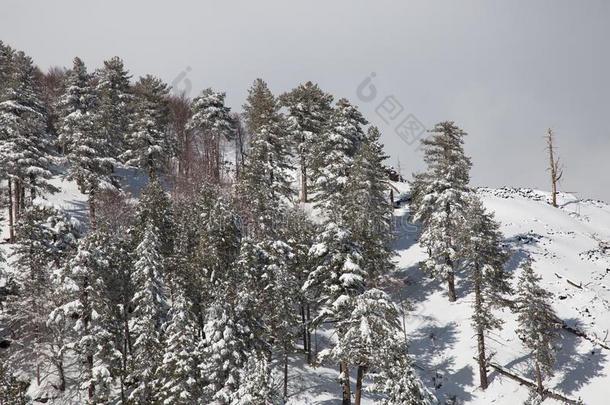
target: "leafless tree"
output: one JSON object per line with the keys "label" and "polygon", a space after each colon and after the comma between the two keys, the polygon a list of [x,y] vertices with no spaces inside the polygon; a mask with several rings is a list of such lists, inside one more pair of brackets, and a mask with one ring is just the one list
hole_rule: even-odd
{"label": "leafless tree", "polygon": [[556,157],[556,148],[554,142],[554,135],[553,130],[549,128],[546,136],[547,148],[549,155],[549,166],[548,170],[551,176],[552,194],[552,206],[557,207],[557,202],[558,184],[561,179],[563,175],[563,168],[558,157]]}

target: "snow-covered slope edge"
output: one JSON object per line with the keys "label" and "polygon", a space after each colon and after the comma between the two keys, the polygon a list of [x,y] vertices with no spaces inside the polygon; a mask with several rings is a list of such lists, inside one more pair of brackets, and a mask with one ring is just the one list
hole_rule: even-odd
{"label": "snow-covered slope edge", "polygon": [[[543,278],[543,286],[554,294],[553,305],[557,313],[566,324],[582,330],[594,341],[609,343],[610,315],[610,248],[607,242],[610,238],[610,206],[599,201],[579,201],[568,195],[560,195],[559,209],[547,204],[548,193],[525,189],[484,189],[477,191],[485,205],[502,224],[502,230],[514,253],[507,268],[517,276],[521,260],[528,254],[535,260],[535,269]],[[447,403],[498,404],[524,403],[528,389],[492,370],[490,387],[483,393],[479,388],[476,364],[473,359],[476,352],[476,343],[470,320],[472,298],[465,283],[458,283],[459,300],[455,303],[448,302],[442,285],[423,276],[416,263],[425,258],[425,253],[416,242],[417,230],[408,226],[401,226],[397,242],[398,265],[408,287],[401,293],[415,304],[415,309],[407,320],[410,347],[426,384],[434,389],[440,400]],[[548,382],[548,386],[570,398],[581,398],[585,404],[606,404],[606,381],[610,366],[610,351],[562,329],[560,336],[554,377]],[[503,330],[488,337],[488,345],[493,355],[493,361],[524,377],[532,377],[528,358],[514,332],[516,324],[514,315],[506,309],[500,316],[505,322]],[[396,211],[398,217],[408,217],[408,206]],[[545,403],[555,403],[550,398]]]}

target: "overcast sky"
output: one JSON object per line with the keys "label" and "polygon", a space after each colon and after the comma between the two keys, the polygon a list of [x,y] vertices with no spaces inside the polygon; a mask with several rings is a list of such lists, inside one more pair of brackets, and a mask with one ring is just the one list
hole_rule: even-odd
{"label": "overcast sky", "polygon": [[610,200],[610,125],[610,1],[299,1],[97,1],[37,1],[3,0],[0,13],[0,39],[32,56],[41,68],[70,65],[73,56],[80,56],[92,70],[114,54],[122,57],[134,77],[152,72],[181,90],[190,90],[191,97],[207,86],[226,92],[229,106],[240,111],[249,85],[257,76],[265,79],[276,94],[285,91],[311,79],[337,98],[346,97],[359,105],[370,122],[380,127],[392,165],[399,159],[404,175],[422,168],[421,155],[412,141],[418,122],[429,128],[438,121],[452,120],[469,133],[465,146],[474,163],[472,178],[475,185],[536,187],[549,190],[543,134],[549,126],[556,131],[558,150],[566,169],[561,190],[578,192],[584,197]]}

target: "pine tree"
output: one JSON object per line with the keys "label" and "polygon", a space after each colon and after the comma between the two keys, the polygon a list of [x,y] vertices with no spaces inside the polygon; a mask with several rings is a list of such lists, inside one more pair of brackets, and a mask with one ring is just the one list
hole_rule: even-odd
{"label": "pine tree", "polygon": [[241,384],[241,371],[247,363],[251,348],[251,332],[249,328],[244,322],[240,313],[226,303],[216,303],[210,307],[208,317],[204,330],[205,341],[203,345],[204,362],[200,365],[202,378],[205,382],[203,397],[221,405],[231,404]]}
{"label": "pine tree", "polygon": [[135,251],[136,262],[134,266],[133,281],[135,292],[131,303],[134,309],[131,315],[130,328],[133,338],[131,373],[131,379],[134,387],[129,396],[130,400],[140,403],[147,403],[152,402],[157,394],[158,387],[156,381],[163,354],[162,328],[166,319],[168,305],[163,277],[163,259],[159,251],[159,243],[158,232],[153,223],[148,223],[142,240]]}
{"label": "pine tree", "polygon": [[[366,272],[361,266],[362,258],[359,246],[354,243],[351,232],[330,221],[325,224],[323,229],[310,251],[312,262],[314,268],[303,288],[310,298],[316,297],[319,310],[318,314],[312,323],[315,328],[325,320],[330,319],[337,321],[348,319],[353,308],[353,298],[365,291]],[[348,359],[344,357],[340,361],[340,382],[343,388],[343,405],[349,404],[351,400]],[[338,327],[336,331],[339,343],[346,334],[346,327]]]}
{"label": "pine tree", "polygon": [[[8,296],[2,319],[15,336],[15,342],[11,345],[10,362],[28,376],[34,369],[37,384],[43,390],[54,390],[53,384],[61,391],[65,390],[64,355],[62,349],[65,336],[63,326],[47,322],[53,305],[59,298],[52,285],[53,273],[62,266],[75,248],[78,231],[70,219],[53,208],[34,206],[26,211],[17,224],[16,243],[13,253],[15,257],[13,265],[15,269],[15,277],[11,282],[15,284],[16,294]],[[58,377],[58,381],[52,381],[42,373],[47,368],[52,368]]]}
{"label": "pine tree", "polygon": [[150,178],[156,177],[166,165],[172,151],[172,147],[169,137],[169,87],[161,80],[150,75],[140,78],[133,88],[135,94],[134,103],[134,109],[130,129],[126,134],[125,141],[125,149],[120,158],[128,165],[138,167],[147,172]]}
{"label": "pine tree", "polygon": [[328,357],[340,362],[358,366],[355,396],[355,404],[359,405],[361,400],[364,376],[369,369],[377,367],[384,359],[386,347],[396,340],[397,333],[399,330],[398,311],[388,295],[379,289],[370,289],[359,295],[350,298],[351,302],[345,306],[350,308],[351,312],[342,317],[337,319],[336,328],[338,332],[336,344],[320,353],[321,360]]}
{"label": "pine tree", "polygon": [[250,313],[259,314],[252,322],[254,326],[250,328],[253,333],[255,346],[271,359],[273,353],[271,345],[280,353],[284,374],[284,397],[287,397],[288,371],[288,357],[294,350],[294,342],[299,331],[298,303],[300,286],[298,282],[297,275],[293,270],[293,253],[289,245],[280,240],[253,240],[247,237],[242,243],[240,255],[236,263],[236,271],[242,279],[238,290],[238,300],[243,308],[248,308]]}
{"label": "pine tree", "polygon": [[469,276],[474,287],[475,296],[472,320],[477,336],[480,385],[482,389],[486,389],[488,385],[487,372],[487,361],[485,339],[485,334],[489,331],[501,327],[502,321],[494,315],[493,309],[502,305],[502,295],[512,292],[509,282],[509,274],[503,269],[508,258],[508,254],[502,245],[503,236],[499,229],[500,225],[494,220],[494,215],[485,211],[482,202],[474,195],[469,205],[465,244],[466,248],[465,258],[468,263]]}
{"label": "pine tree", "polygon": [[379,366],[380,371],[374,375],[374,391],[382,393],[386,396],[380,403],[383,405],[431,405],[437,403],[432,395],[423,385],[413,369],[413,363],[406,352],[405,348],[401,346],[398,347],[387,344],[387,354],[382,362]]}
{"label": "pine tree", "polygon": [[159,380],[160,386],[158,398],[159,403],[170,405],[189,405],[195,403],[200,398],[199,387],[200,382],[198,369],[198,365],[202,360],[199,350],[199,338],[196,332],[196,323],[189,304],[182,293],[178,293],[175,297],[168,316],[169,320],[165,332],[165,347],[162,364],[162,373]]}
{"label": "pine tree", "polygon": [[251,134],[259,133],[262,127],[268,124],[270,119],[276,115],[279,109],[278,103],[274,96],[269,89],[267,84],[264,80],[257,78],[249,89],[246,102],[243,106],[245,120],[248,132]]}
{"label": "pine tree", "polygon": [[392,214],[392,208],[388,199],[388,186],[384,167],[382,162],[387,158],[379,141],[380,134],[376,127],[371,127],[362,143],[361,147],[355,157],[345,185],[344,200],[341,208],[336,210],[343,213],[342,223],[349,227],[355,241],[362,249],[362,267],[366,271],[369,284],[374,285],[378,283],[381,276],[386,274],[394,268],[392,260],[393,254],[391,243],[393,235],[391,226]]}
{"label": "pine tree", "polygon": [[417,178],[421,181],[425,179],[425,184],[420,185],[419,194],[420,203],[414,218],[422,223],[422,233],[420,237],[420,243],[428,249],[429,257],[423,264],[423,268],[434,276],[447,282],[449,301],[456,301],[455,284],[455,272],[460,253],[459,238],[462,231],[470,194],[469,181],[470,160],[465,156],[463,148],[463,137],[467,134],[451,122],[443,122],[438,124],[430,131],[432,135],[422,141],[425,155],[424,159],[428,166],[426,174]]}
{"label": "pine tree", "polygon": [[279,405],[284,403],[280,397],[273,389],[273,382],[271,376],[270,367],[265,357],[251,356],[243,370],[241,378],[242,382],[238,390],[232,403],[236,405]]}
{"label": "pine tree", "polygon": [[152,223],[158,232],[159,246],[159,251],[162,256],[169,258],[173,253],[173,246],[175,236],[172,201],[158,179],[153,178],[146,186],[143,190],[136,208],[134,231],[134,241],[137,245],[143,239],[147,226]]}
{"label": "pine tree", "polygon": [[290,131],[286,119],[279,111],[279,105],[263,80],[257,79],[249,92],[247,103],[244,107],[249,128],[252,132],[252,139],[248,156],[238,184],[238,196],[248,224],[256,235],[270,235],[277,232],[274,222],[281,218],[284,207],[293,194],[290,175],[288,171],[291,167],[290,160],[291,156],[289,135]]}
{"label": "pine tree", "polygon": [[314,202],[336,221],[335,214],[343,201],[342,197],[353,160],[365,137],[362,127],[368,123],[356,107],[351,104],[345,99],[339,99],[324,132],[315,147],[312,167],[315,195]]}
{"label": "pine tree", "polygon": [[130,76],[121,59],[116,56],[104,62],[104,66],[95,73],[97,84],[95,90],[99,97],[99,101],[97,105],[95,119],[95,130],[104,140],[108,148],[104,156],[119,156],[124,149],[126,139],[131,131],[130,124],[133,118],[134,99],[130,85]]}
{"label": "pine tree", "polygon": [[[316,226],[302,209],[297,207],[287,211],[286,215],[287,221],[283,230],[284,235],[286,242],[289,246],[293,256],[291,261],[290,268],[297,285],[302,287],[309,277],[311,270],[309,252],[313,244],[316,233]],[[294,299],[299,301],[303,338],[303,347],[309,364],[313,363],[313,351],[311,341],[311,298],[301,290],[295,292]]]}
{"label": "pine tree", "polygon": [[541,277],[535,274],[530,259],[522,266],[522,272],[520,276],[517,291],[516,309],[519,326],[516,330],[525,347],[531,354],[534,364],[538,393],[544,394],[543,380],[545,375],[552,375],[555,361],[554,342],[557,338],[557,317],[549,302],[552,295],[540,286]]}
{"label": "pine tree", "polygon": [[52,192],[57,190],[47,180],[51,175],[50,167],[52,162],[51,138],[46,130],[47,120],[47,112],[42,101],[39,87],[36,79],[37,71],[31,59],[22,52],[4,51],[4,59],[8,60],[7,69],[7,79],[0,103],[0,165],[6,173],[11,181],[11,199],[14,204],[11,218],[17,219],[26,206],[25,195],[25,190],[29,188],[30,192],[30,202],[32,203],[36,195],[44,191]]}
{"label": "pine tree", "polygon": [[204,156],[204,173],[209,180],[218,183],[220,182],[221,165],[221,140],[232,140],[235,130],[235,122],[230,112],[230,108],[225,105],[225,93],[215,92],[209,88],[202,92],[200,96],[194,99],[191,105],[192,115],[187,125],[187,130],[199,132],[203,140]]}
{"label": "pine tree", "polygon": [[91,83],[92,79],[88,73],[84,64],[79,58],[75,58],[72,70],[68,72],[66,79],[66,91],[59,103],[60,120],[59,135],[59,141],[63,147],[70,165],[69,172],[69,178],[75,180],[81,192],[88,195],[90,220],[94,229],[96,225],[96,196],[102,190],[115,188],[115,181],[112,176],[112,169],[115,162],[108,154],[111,146],[96,126],[98,104],[97,97]]}
{"label": "pine tree", "polygon": [[316,143],[320,140],[323,131],[329,119],[332,112],[332,105],[333,97],[323,92],[317,85],[309,81],[280,96],[281,104],[289,109],[289,113],[288,118],[294,122],[294,142],[296,146],[300,169],[300,198],[301,202],[308,202],[308,170],[312,163],[313,157],[312,152],[315,148]]}
{"label": "pine tree", "polygon": [[110,288],[107,281],[111,263],[108,259],[107,246],[109,241],[102,232],[93,232],[80,241],[76,255],[61,269],[56,284],[58,289],[64,291],[67,299],[62,305],[53,310],[49,318],[50,322],[61,325],[72,321],[73,333],[69,335],[65,347],[66,352],[71,353],[79,360],[75,363],[78,367],[77,372],[80,390],[85,390],[88,403],[95,404],[107,403],[114,398],[114,392],[121,364],[121,354],[114,346],[114,331],[117,325],[113,308],[113,304],[108,295]]}

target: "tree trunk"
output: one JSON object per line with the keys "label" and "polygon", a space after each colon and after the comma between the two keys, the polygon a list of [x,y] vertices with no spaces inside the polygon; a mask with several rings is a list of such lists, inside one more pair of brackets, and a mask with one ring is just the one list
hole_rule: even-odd
{"label": "tree trunk", "polygon": [[342,405],[351,405],[351,392],[350,388],[349,369],[347,362],[343,361],[340,364],[340,376],[342,387]]}
{"label": "tree trunk", "polygon": [[[477,326],[478,356],[478,361],[480,380],[480,386],[484,391],[488,386],[488,380],[485,348],[484,331],[481,326]],[[475,267],[475,311],[476,315],[481,316],[482,308],[483,304],[482,300],[481,283],[481,273],[478,264]]]}
{"label": "tree trunk", "polygon": [[[310,327],[311,321],[311,309],[309,304],[306,304],[306,329],[308,346],[307,347],[307,360],[310,365],[313,363],[313,356],[314,350],[313,352],[311,341],[312,343],[311,335],[311,331]],[[317,351],[317,346],[316,348],[316,353]]]}
{"label": "tree trunk", "polygon": [[23,213],[25,210],[26,205],[25,202],[25,198],[26,192],[25,188],[21,182],[20,184],[20,213]]}
{"label": "tree trunk", "polygon": [[13,211],[15,224],[19,221],[20,217],[20,205],[21,207],[20,200],[21,195],[20,188],[20,184],[18,179],[14,179],[14,188],[13,193],[14,191]]}
{"label": "tree trunk", "polygon": [[58,375],[59,381],[58,389],[60,392],[64,392],[66,388],[65,371],[64,372],[63,361],[59,360],[57,364]]}
{"label": "tree trunk", "polygon": [[307,168],[303,157],[301,157],[301,162],[300,189],[300,201],[306,203],[308,200],[307,179]]}
{"label": "tree trunk", "polygon": [[359,365],[357,371],[356,391],[355,394],[355,405],[361,405],[362,388],[364,375],[366,371],[366,367],[361,365]]}
{"label": "tree trunk", "polygon": [[559,159],[555,157],[554,135],[552,130],[548,128],[547,135],[547,149],[549,153],[549,169],[551,177],[552,195],[552,204],[554,207],[558,207],[557,201],[557,197],[558,189],[557,185],[563,174],[562,168],[560,164]]}
{"label": "tree trunk", "polygon": [[9,241],[10,243],[14,243],[14,213],[13,196],[12,179],[8,178],[8,199],[9,211],[8,215],[9,225]]}
{"label": "tree trunk", "polygon": [[286,402],[288,398],[288,353],[286,347],[284,349],[284,368],[283,373],[284,371],[283,390],[283,397]]}
{"label": "tree trunk", "polygon": [[91,190],[89,196],[88,203],[89,201],[89,213],[91,228],[93,230],[95,230],[97,226],[96,215],[95,193],[95,191]]}
{"label": "tree trunk", "polygon": [[31,175],[30,178],[31,185],[30,187],[31,205],[35,204],[34,203],[34,200],[36,196],[35,185],[35,179],[34,175]]}
{"label": "tree trunk", "polygon": [[447,277],[448,289],[448,297],[450,302],[455,302],[457,298],[456,294],[455,285],[455,277],[453,272],[450,272]]}
{"label": "tree trunk", "polygon": [[535,368],[536,380],[538,393],[542,395],[544,393],[544,389],[542,381],[542,375],[539,363],[536,360]]}
{"label": "tree trunk", "polygon": [[305,307],[303,303],[301,306],[301,314],[303,329],[303,345],[304,351],[307,355],[308,351],[309,344],[307,337],[307,326],[305,312]]}

